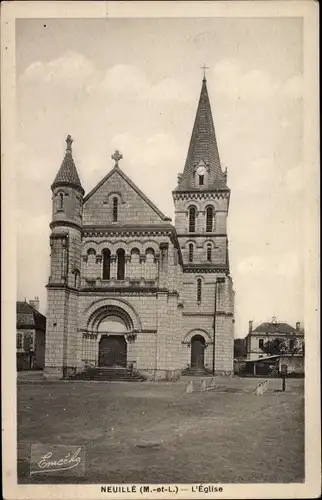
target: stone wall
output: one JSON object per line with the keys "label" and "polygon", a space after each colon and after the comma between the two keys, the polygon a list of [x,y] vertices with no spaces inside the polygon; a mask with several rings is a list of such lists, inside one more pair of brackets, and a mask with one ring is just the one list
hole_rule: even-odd
{"label": "stone wall", "polygon": [[[133,188],[120,174],[116,169],[104,184],[100,186],[95,193],[86,200],[83,207],[83,223],[86,225],[115,224],[115,226],[122,224],[159,224],[163,222],[162,218],[158,214]],[[117,222],[113,222],[113,198],[117,198],[118,202],[118,218]]]}

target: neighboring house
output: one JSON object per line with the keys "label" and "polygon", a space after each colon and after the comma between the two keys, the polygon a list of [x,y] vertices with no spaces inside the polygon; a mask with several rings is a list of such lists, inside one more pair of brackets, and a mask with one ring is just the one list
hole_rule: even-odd
{"label": "neighboring house", "polygon": [[287,368],[287,374],[290,376],[304,376],[304,356],[297,354],[287,354],[283,355],[268,355],[264,357],[259,357],[255,359],[244,361],[243,365],[239,370],[235,370],[235,373],[253,376],[280,376],[282,372],[282,367],[284,364]]}
{"label": "neighboring house", "polygon": [[115,165],[93,189],[85,195],[73,158],[71,136],[66,139],[67,147],[63,161],[52,185],[52,220],[50,224],[51,268],[47,286],[48,302],[45,376],[52,378],[66,377],[89,366],[133,366],[149,379],[177,379],[188,366],[230,375],[233,371],[234,310],[234,294],[229,262],[227,227],[230,193],[227,183],[227,171],[222,169],[205,77],[202,82],[200,97],[185,165],[175,184],[175,171],[173,171],[173,199],[175,211],[174,225],[135,184],[126,173],[129,169],[129,163],[140,162],[140,157],[128,160],[125,156],[121,169],[122,156],[118,150],[112,155]]}
{"label": "neighboring house", "polygon": [[[304,331],[299,321],[297,322],[295,328],[285,323],[278,323],[274,317],[271,322],[266,322],[262,323],[255,328],[253,328],[253,322],[249,321],[249,332],[246,338],[246,353],[247,360],[255,360],[273,355],[280,355],[284,354],[293,357],[304,357]],[[284,352],[277,352],[271,353],[265,352],[265,344],[269,341],[275,341],[276,339],[280,340],[285,348]]]}
{"label": "neighboring house", "polygon": [[34,300],[30,300],[29,303],[25,302],[17,302],[16,308],[17,316],[16,350],[17,364],[17,371],[24,370],[43,369],[45,362],[45,340],[46,318],[39,311],[39,300],[37,296]]}

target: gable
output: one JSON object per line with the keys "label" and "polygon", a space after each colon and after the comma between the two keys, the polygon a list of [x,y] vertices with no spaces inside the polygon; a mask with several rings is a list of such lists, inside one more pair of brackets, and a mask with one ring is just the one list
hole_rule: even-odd
{"label": "gable", "polygon": [[[83,215],[83,224],[98,225],[108,225],[113,224],[117,225],[134,224],[144,225],[159,224],[163,222],[168,223],[170,219],[164,215],[130,179],[121,171],[119,167],[114,167],[110,173],[84,198]],[[113,218],[113,199],[117,198],[117,223]]]}

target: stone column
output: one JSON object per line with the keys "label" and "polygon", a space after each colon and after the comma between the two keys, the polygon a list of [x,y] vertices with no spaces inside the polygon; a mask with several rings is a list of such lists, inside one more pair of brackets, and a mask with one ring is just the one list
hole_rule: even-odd
{"label": "stone column", "polygon": [[159,284],[159,272],[160,268],[159,263],[160,258],[159,254],[156,254],[154,259],[155,267],[155,279],[157,283],[158,286]]}
{"label": "stone column", "polygon": [[131,257],[130,255],[126,255],[125,258],[125,280],[129,281],[130,277],[130,265]]}
{"label": "stone column", "polygon": [[117,256],[115,255],[111,255],[110,260],[110,278],[116,280],[117,276]]}
{"label": "stone column", "polygon": [[167,288],[168,274],[168,243],[161,243],[160,246],[161,253],[160,258],[160,262],[159,281],[159,286],[163,288]]}
{"label": "stone column", "polygon": [[141,281],[145,281],[145,268],[146,256],[144,255],[140,255],[141,272]]}

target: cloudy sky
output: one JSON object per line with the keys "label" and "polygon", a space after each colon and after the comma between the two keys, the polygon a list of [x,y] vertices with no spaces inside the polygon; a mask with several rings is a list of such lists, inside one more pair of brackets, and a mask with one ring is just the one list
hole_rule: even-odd
{"label": "cloudy sky", "polygon": [[51,184],[63,158],[66,135],[71,134],[74,140],[73,154],[85,191],[89,191],[114,165],[110,157],[116,147],[124,154],[121,166],[140,188],[171,218],[174,214],[171,192],[176,185],[177,174],[183,169],[201,86],[202,73],[200,65],[207,63],[207,80],[222,164],[228,168],[228,184],[232,191],[228,226],[231,269],[236,295],[236,337],[247,334],[248,320],[259,322],[276,318],[291,324],[303,319],[303,265],[301,240],[303,192],[302,149],[303,110],[302,105],[302,22],[300,18],[236,18],[160,19],[44,19],[16,20],[17,113],[18,285],[18,299],[40,297],[42,311],[46,312],[46,284],[49,272],[49,224],[51,217]]}

